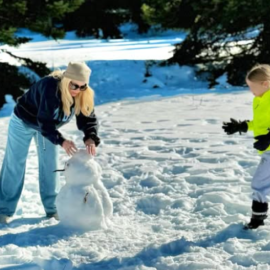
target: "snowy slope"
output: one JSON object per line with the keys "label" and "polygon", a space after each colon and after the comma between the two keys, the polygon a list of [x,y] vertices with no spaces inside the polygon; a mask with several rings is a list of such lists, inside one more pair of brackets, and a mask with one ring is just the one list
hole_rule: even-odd
{"label": "snowy slope", "polygon": [[[73,41],[64,40],[57,43],[50,41],[33,42],[16,49],[18,54],[45,60],[53,53],[55,63],[60,66],[65,65],[67,61],[85,59],[93,69],[93,77],[91,83],[96,92],[97,114],[100,120],[100,135],[102,139],[96,160],[103,168],[102,179],[114,203],[114,215],[108,229],[84,232],[64,228],[54,220],[45,220],[38,192],[37,177],[37,160],[34,143],[31,147],[27,164],[26,179],[22,197],[15,218],[8,226],[0,225],[0,269],[60,270],[75,269],[168,270],[194,270],[201,269],[236,270],[251,269],[266,270],[270,269],[270,243],[269,220],[265,226],[255,231],[242,231],[242,224],[247,221],[250,215],[251,195],[250,182],[260,158],[252,147],[252,134],[244,135],[226,136],[221,128],[222,122],[234,116],[238,119],[251,119],[252,96],[247,90],[225,89],[221,88],[209,93],[204,84],[197,81],[190,69],[174,67],[153,69],[153,77],[147,82],[143,84],[144,62],[132,59],[151,59],[151,53],[159,59],[169,57],[172,43],[178,37],[172,36],[160,40],[169,46],[148,45],[143,50],[133,49],[134,44],[140,44],[141,40],[133,40],[128,60],[125,45],[114,51],[114,45],[99,48],[100,41],[88,40],[76,41],[96,44],[90,48],[72,47]],[[65,135],[76,142],[79,148],[83,147],[82,134],[76,130],[75,121],[61,129]],[[8,117],[0,118],[1,139],[0,152],[0,164],[2,161],[6,142]],[[63,165],[68,158],[61,149],[61,162]],[[153,84],[158,84],[160,88],[153,88]],[[131,41],[121,40],[122,44]],[[102,51],[98,55],[98,48]]]}

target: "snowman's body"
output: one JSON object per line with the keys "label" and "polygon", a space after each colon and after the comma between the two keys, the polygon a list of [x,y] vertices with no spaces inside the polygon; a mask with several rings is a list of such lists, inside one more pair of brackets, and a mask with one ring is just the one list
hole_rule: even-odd
{"label": "snowman's body", "polygon": [[112,203],[108,193],[101,180],[101,168],[97,162],[84,150],[79,150],[66,164],[64,173],[66,181],[66,185],[61,189],[57,197],[56,202],[57,209],[60,220],[63,224],[72,227],[87,229],[91,229],[106,228],[106,219],[112,215],[113,209]]}

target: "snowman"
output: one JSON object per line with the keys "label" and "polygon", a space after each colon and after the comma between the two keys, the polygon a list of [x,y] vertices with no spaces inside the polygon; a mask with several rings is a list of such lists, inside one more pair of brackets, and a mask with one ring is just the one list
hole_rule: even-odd
{"label": "snowman", "polygon": [[95,161],[93,157],[84,150],[80,149],[65,163],[64,174],[66,183],[60,191],[56,199],[56,205],[60,221],[63,225],[75,228],[90,230],[102,228],[106,228],[108,218],[112,216],[113,210],[112,202],[106,189],[101,181],[101,173],[102,173],[100,165]]}

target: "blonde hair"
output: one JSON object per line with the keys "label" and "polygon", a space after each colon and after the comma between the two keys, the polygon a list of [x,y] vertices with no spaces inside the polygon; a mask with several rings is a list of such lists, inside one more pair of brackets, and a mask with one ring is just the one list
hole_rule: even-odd
{"label": "blonde hair", "polygon": [[264,64],[257,64],[259,65],[255,65],[247,74],[246,79],[253,82],[257,82],[268,81],[270,82],[270,65]]}
{"label": "blonde hair", "polygon": [[[72,97],[69,91],[69,85],[71,81],[71,79],[64,77],[63,76],[63,71],[59,70],[55,70],[50,74],[48,75],[55,78],[59,80],[59,88],[61,92],[61,97],[63,108],[64,114],[68,117],[71,113],[70,108],[74,102]],[[86,116],[90,115],[94,108],[94,92],[92,88],[88,86],[87,85],[87,89],[84,91],[80,91],[80,92],[75,98],[75,114],[78,115],[81,113]]]}

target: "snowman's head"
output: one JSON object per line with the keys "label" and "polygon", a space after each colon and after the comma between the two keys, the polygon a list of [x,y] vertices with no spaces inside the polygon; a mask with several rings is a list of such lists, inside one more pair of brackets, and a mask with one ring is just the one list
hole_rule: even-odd
{"label": "snowman's head", "polygon": [[102,171],[100,165],[96,162],[92,156],[88,154],[86,150],[80,149],[66,162],[65,167],[64,173],[67,184],[72,185],[87,185],[92,184],[96,182],[100,179]]}

